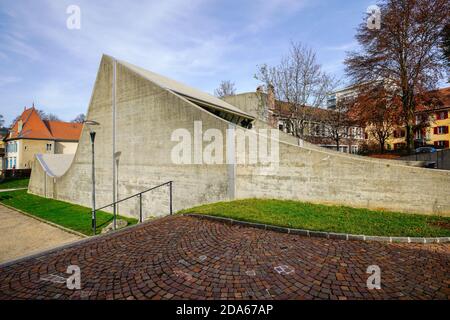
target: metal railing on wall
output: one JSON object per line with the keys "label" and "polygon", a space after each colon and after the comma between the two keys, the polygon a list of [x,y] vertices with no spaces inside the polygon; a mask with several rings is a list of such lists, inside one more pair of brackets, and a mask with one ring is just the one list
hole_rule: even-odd
{"label": "metal railing on wall", "polygon": [[[94,236],[96,233],[96,212],[113,206],[114,212],[117,212],[116,208],[118,204],[127,200],[137,197],[139,198],[139,222],[142,223],[143,221],[142,199],[142,195],[149,192],[167,185],[169,186],[169,214],[172,215],[173,213],[173,181],[169,181],[162,184],[156,186],[135,194],[119,200],[107,205],[103,206],[99,208],[96,208],[92,211],[93,215],[92,225]],[[116,229],[116,222],[117,216],[113,216],[114,229]]]}

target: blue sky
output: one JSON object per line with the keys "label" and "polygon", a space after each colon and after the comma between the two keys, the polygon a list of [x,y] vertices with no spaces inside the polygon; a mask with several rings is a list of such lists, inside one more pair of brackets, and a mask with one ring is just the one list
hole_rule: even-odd
{"label": "blue sky", "polygon": [[[317,52],[318,60],[326,70],[338,76],[343,76],[343,62],[345,51],[356,48],[354,37],[356,27],[363,19],[367,7],[376,1],[308,0],[261,0],[243,1],[190,0],[138,1],[88,0],[84,1],[44,0],[0,1],[0,114],[4,115],[7,125],[27,106],[31,106],[33,100],[37,107],[58,115],[61,119],[69,121],[78,114],[86,112],[101,55],[105,53],[162,74],[203,90],[211,94],[222,80],[234,80],[238,92],[253,91],[259,83],[253,78],[259,63],[276,64],[289,49],[290,41],[301,42],[311,47]],[[81,30],[70,30],[66,27],[67,7],[74,4],[81,8]]]}

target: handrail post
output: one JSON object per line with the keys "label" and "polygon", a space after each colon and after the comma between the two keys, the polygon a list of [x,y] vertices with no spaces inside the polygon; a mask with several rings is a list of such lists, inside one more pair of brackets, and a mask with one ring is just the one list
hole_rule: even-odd
{"label": "handrail post", "polygon": [[141,223],[143,222],[142,211],[142,193],[140,193],[139,196],[139,205],[140,215],[139,222]]}
{"label": "handrail post", "polygon": [[172,187],[172,181],[170,181],[169,184],[169,190],[170,188],[169,195],[170,211],[170,215],[174,214],[173,213],[173,208],[172,201],[173,203]]}
{"label": "handrail post", "polygon": [[95,237],[96,233],[96,211],[94,210],[92,210],[92,221],[91,219],[92,223],[93,234]]}
{"label": "handrail post", "polygon": [[117,202],[114,202],[113,207],[113,229],[116,230],[116,213],[117,215],[116,210]]}

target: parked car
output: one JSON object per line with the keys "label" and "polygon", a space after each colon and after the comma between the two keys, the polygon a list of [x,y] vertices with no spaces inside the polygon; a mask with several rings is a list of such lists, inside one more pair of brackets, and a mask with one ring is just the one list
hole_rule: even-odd
{"label": "parked car", "polygon": [[420,148],[416,148],[415,151],[417,153],[433,153],[437,151],[437,149],[433,147],[418,147]]}

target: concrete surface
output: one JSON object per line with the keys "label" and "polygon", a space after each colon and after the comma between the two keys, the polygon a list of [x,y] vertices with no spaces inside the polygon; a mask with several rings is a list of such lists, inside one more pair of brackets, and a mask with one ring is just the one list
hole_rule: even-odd
{"label": "concrete surface", "polygon": [[0,262],[4,262],[51,248],[57,246],[81,239],[81,238],[73,234],[34,219],[14,210],[8,208],[0,204]]}
{"label": "concrete surface", "polygon": [[406,156],[399,158],[398,160],[414,161],[418,161],[433,162],[436,164],[436,168],[439,169],[446,170],[450,170],[450,149],[446,149],[444,150],[438,150],[437,152],[433,153],[425,153]]}

